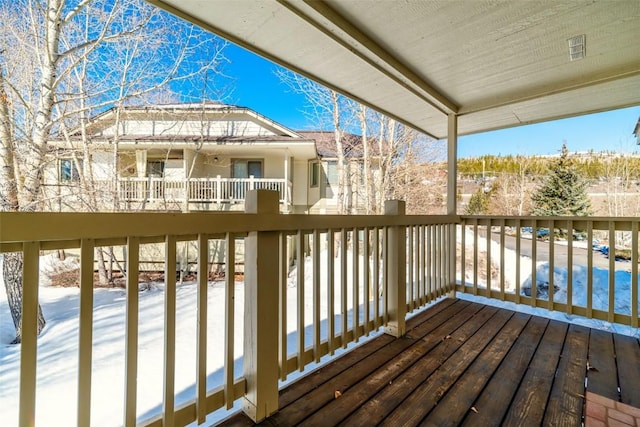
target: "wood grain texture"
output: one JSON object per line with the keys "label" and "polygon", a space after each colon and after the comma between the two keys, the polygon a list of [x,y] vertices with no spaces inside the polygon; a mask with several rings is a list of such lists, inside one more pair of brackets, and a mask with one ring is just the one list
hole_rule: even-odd
{"label": "wood grain texture", "polygon": [[[408,321],[409,332],[398,340],[384,334],[358,347],[281,391],[279,412],[260,423],[265,426],[314,425],[330,426],[409,425],[465,426],[538,425],[581,426],[587,374],[592,388],[602,391],[610,390],[620,382],[622,400],[637,407],[640,394],[640,344],[637,339],[461,300],[446,299]],[[245,415],[238,415],[221,424],[225,426],[250,426]],[[587,358],[594,369],[587,372]]]}

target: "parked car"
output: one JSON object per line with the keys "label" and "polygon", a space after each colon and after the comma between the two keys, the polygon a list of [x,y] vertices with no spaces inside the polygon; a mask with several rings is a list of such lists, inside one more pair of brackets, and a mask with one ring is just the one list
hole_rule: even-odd
{"label": "parked car", "polygon": [[577,241],[582,241],[586,240],[587,236],[585,232],[583,231],[578,231],[574,230],[573,233],[573,239]]}
{"label": "parked car", "polygon": [[539,229],[538,229],[536,234],[538,238],[543,238],[548,236],[549,234],[549,230],[545,228],[541,228]]}
{"label": "parked car", "polygon": [[600,252],[602,248],[605,245],[602,245],[600,240],[596,238],[593,238],[592,243],[592,250]]}

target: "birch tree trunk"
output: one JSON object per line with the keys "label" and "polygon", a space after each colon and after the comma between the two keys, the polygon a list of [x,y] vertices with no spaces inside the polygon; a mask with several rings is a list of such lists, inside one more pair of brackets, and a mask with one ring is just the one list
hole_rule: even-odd
{"label": "birch tree trunk", "polygon": [[338,178],[338,214],[349,214],[351,206],[349,202],[350,185],[348,177],[344,152],[344,148],[342,140],[342,131],[340,121],[340,110],[337,92],[331,90],[332,111],[334,138],[336,146]]}
{"label": "birch tree trunk", "polygon": [[8,105],[9,101],[5,90],[3,69],[0,66],[0,211],[17,211],[19,207],[17,183],[15,173],[15,161],[11,122]]}
{"label": "birch tree trunk", "polygon": [[[8,98],[4,88],[4,79],[3,70],[0,68],[0,211],[19,211],[18,191],[15,173],[15,158],[14,153],[15,147],[13,140],[11,121],[8,105]],[[21,343],[22,335],[22,280],[23,258],[22,254],[18,252],[2,254],[1,260],[5,290],[7,295],[9,307],[16,332],[16,336],[11,344]],[[39,334],[46,324],[40,305],[38,307],[38,314],[37,333]],[[39,286],[37,284],[30,284],[30,286]]]}
{"label": "birch tree trunk", "polygon": [[369,147],[367,123],[367,111],[366,106],[360,105],[358,113],[361,128],[361,132],[363,149],[363,172],[362,183],[364,195],[365,213],[368,214],[372,213],[372,200],[375,200],[375,189],[372,190],[371,185],[370,151]]}
{"label": "birch tree trunk", "polygon": [[63,26],[61,17],[63,1],[59,0],[48,0],[45,18],[44,48],[39,57],[39,72],[40,78],[38,103],[36,113],[34,135],[28,143],[29,153],[26,157],[26,166],[24,170],[23,187],[24,196],[20,206],[22,211],[34,211],[38,208],[44,158],[47,142],[52,124],[52,116],[54,101],[54,90],[56,83],[56,75],[59,56],[59,46],[60,32]]}
{"label": "birch tree trunk", "polygon": [[[16,337],[10,344],[17,344],[21,342],[22,336],[22,306],[23,284],[22,275],[23,265],[23,257],[21,253],[4,253],[2,263],[3,273],[9,306],[16,332]],[[38,305],[38,312],[37,333],[38,336],[46,324],[40,305]],[[39,286],[36,282],[26,286]]]}

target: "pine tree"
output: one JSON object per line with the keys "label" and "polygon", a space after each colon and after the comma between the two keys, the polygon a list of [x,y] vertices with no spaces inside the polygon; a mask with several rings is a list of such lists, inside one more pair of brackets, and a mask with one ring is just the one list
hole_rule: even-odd
{"label": "pine tree", "polygon": [[472,194],[468,204],[465,211],[465,214],[470,215],[477,215],[486,214],[488,207],[488,199],[481,187],[476,193]]}
{"label": "pine tree", "polygon": [[541,185],[531,198],[533,203],[532,214],[536,216],[589,216],[591,212],[591,205],[586,191],[588,183],[585,178],[581,175],[573,161],[569,157],[567,147],[563,144],[560,158],[550,168],[547,176]]}

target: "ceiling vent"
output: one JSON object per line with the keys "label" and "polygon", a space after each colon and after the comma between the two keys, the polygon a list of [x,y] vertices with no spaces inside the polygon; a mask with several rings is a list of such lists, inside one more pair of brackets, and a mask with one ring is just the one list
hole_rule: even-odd
{"label": "ceiling vent", "polygon": [[585,57],[586,44],[585,43],[585,34],[579,35],[568,39],[569,51],[569,55],[570,61],[574,61],[582,59]]}

